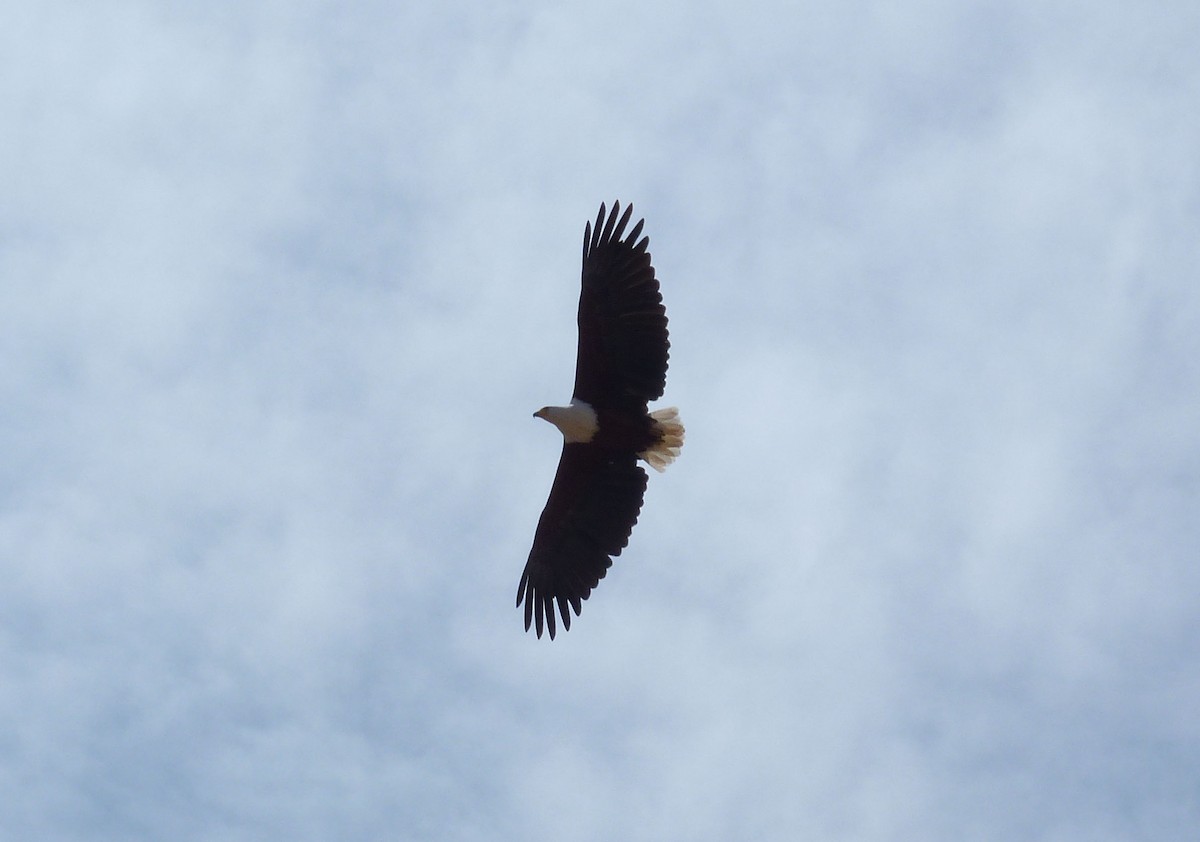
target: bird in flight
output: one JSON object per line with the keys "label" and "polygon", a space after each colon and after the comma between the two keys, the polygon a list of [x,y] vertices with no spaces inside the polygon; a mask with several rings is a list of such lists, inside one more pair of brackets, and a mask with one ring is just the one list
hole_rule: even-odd
{"label": "bird in flight", "polygon": [[565,438],[560,461],[517,591],[517,607],[524,603],[525,631],[535,624],[538,638],[546,628],[552,640],[556,632],[555,607],[569,631],[572,609],[577,617],[585,600],[623,549],[639,516],[648,479],[639,459],[661,472],[679,455],[685,430],[674,407],[649,412],[648,404],[664,393],[669,354],[668,324],[646,237],[641,237],[644,219],[624,233],[632,214],[632,204],[622,212],[617,201],[609,214],[602,203],[594,225],[586,224],[583,245],[582,286],[578,309],[578,344],[574,390],[569,406],[546,406],[533,414],[557,426]]}

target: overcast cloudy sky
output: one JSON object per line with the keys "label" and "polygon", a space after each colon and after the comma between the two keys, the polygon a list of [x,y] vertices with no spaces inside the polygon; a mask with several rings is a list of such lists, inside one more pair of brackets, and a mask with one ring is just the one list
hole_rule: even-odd
{"label": "overcast cloudy sky", "polygon": [[[743,3],[61,2],[0,2],[0,839],[10,840],[1197,840],[1200,824],[1200,4],[1060,0]],[[682,459],[652,482],[633,541],[568,632],[552,642],[524,633],[514,594],[561,447],[557,432],[530,413],[570,398],[582,225],[611,200],[632,201],[645,222],[672,324],[668,394],[689,427]]]}

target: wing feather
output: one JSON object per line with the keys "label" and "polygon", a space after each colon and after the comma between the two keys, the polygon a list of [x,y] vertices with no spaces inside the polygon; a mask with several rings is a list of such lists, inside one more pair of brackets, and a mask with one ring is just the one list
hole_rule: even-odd
{"label": "wing feather", "polygon": [[579,338],[574,396],[596,407],[643,409],[648,402],[663,396],[669,357],[668,322],[648,248],[649,237],[640,237],[645,221],[640,219],[626,236],[622,236],[632,215],[633,205],[626,206],[623,215],[618,201],[608,215],[602,204],[594,225],[585,226],[582,278],[578,315]]}
{"label": "wing feather", "polygon": [[565,444],[556,476],[536,531],[533,545],[518,587],[517,605],[524,603],[525,629],[534,624],[538,638],[546,627],[552,640],[556,632],[555,603],[564,628],[570,630],[571,610],[578,616],[585,601],[626,545],[640,512],[648,477],[633,455],[615,455],[584,444]]}

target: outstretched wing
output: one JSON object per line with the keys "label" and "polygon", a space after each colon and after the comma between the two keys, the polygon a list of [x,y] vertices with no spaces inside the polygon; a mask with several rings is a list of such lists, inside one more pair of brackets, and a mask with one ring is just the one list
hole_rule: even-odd
{"label": "outstretched wing", "polygon": [[552,640],[556,633],[555,602],[565,629],[570,629],[570,608],[579,615],[582,602],[605,575],[614,557],[621,553],[638,518],[648,478],[633,454],[615,455],[585,444],[565,444],[550,495],[539,521],[532,548],[518,587],[516,604],[525,603],[524,615],[526,631],[534,621],[539,639],[545,624]]}
{"label": "outstretched wing", "polygon": [[622,236],[634,209],[629,205],[621,215],[619,202],[615,202],[608,216],[602,203],[594,226],[586,225],[583,249],[582,287],[578,311],[579,338],[574,396],[596,407],[643,409],[648,402],[660,398],[664,392],[669,353],[667,320],[659,286],[648,250],[649,237],[639,238],[645,220],[638,221],[628,235]]}

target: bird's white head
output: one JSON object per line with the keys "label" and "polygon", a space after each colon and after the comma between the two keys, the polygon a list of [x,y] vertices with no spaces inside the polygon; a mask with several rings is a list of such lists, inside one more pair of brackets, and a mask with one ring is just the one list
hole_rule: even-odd
{"label": "bird's white head", "polygon": [[595,435],[598,428],[598,422],[595,410],[587,403],[574,398],[568,407],[546,406],[534,413],[534,417],[541,418],[555,425],[562,433],[567,443],[589,443]]}

